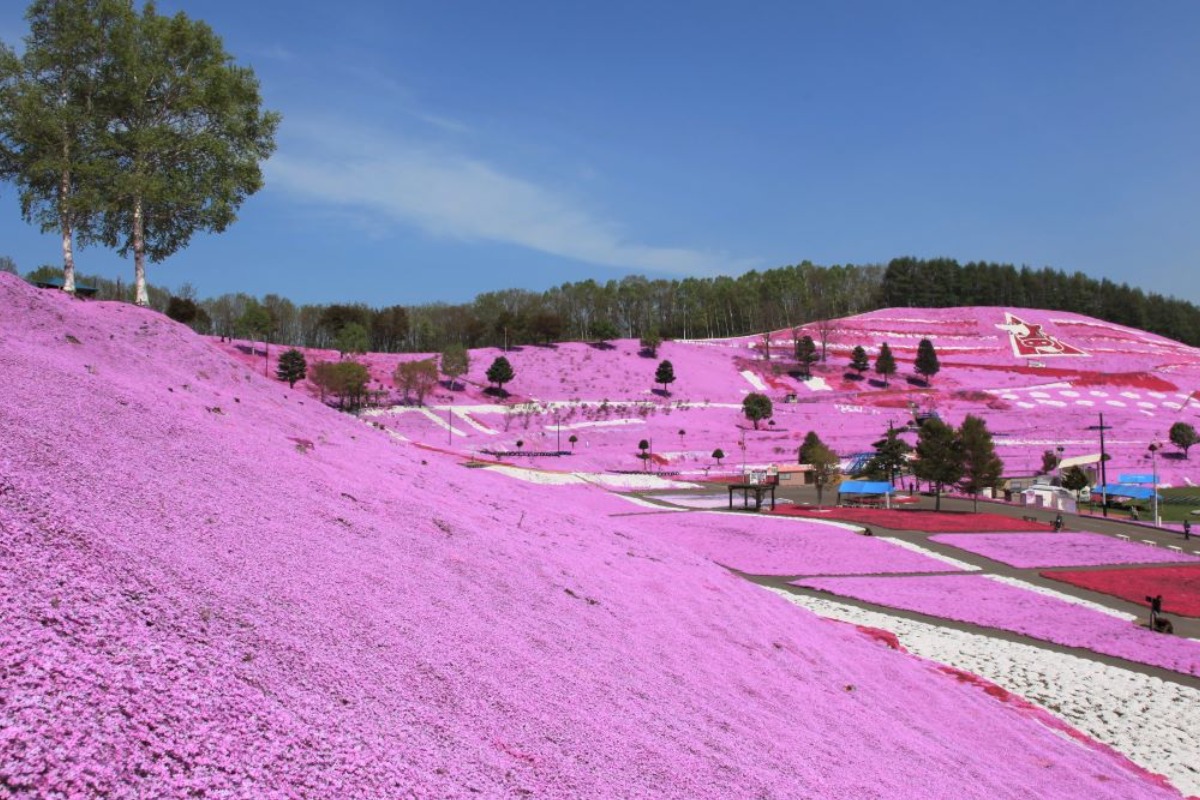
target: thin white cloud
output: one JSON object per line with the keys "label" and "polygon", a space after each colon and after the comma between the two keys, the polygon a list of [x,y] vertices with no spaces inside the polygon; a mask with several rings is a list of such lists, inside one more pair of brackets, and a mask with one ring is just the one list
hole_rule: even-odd
{"label": "thin white cloud", "polygon": [[743,269],[751,265],[717,254],[687,248],[653,246],[630,240],[616,223],[597,217],[569,197],[503,171],[482,160],[399,139],[386,139],[347,126],[297,125],[291,128],[300,140],[284,144],[267,165],[268,185],[309,201],[372,214],[395,223],[414,225],[434,235],[511,244],[589,263],[621,268],[694,275]]}

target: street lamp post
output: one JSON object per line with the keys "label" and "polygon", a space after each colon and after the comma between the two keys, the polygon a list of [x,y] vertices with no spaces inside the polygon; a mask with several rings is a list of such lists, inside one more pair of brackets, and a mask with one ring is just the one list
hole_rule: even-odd
{"label": "street lamp post", "polygon": [[1152,486],[1153,498],[1152,497],[1154,525],[1156,528],[1161,527],[1160,522],[1158,492],[1158,479],[1156,455],[1159,445],[1156,443],[1151,443],[1148,449],[1151,456],[1152,462],[1153,482]]}
{"label": "street lamp post", "polygon": [[1102,504],[1102,510],[1103,516],[1107,517],[1107,500],[1106,487],[1107,483],[1106,470],[1106,466],[1107,458],[1105,450],[1105,444],[1104,431],[1112,427],[1104,425],[1103,413],[1099,413],[1099,426],[1089,426],[1087,430],[1098,430],[1100,437],[1100,472]]}

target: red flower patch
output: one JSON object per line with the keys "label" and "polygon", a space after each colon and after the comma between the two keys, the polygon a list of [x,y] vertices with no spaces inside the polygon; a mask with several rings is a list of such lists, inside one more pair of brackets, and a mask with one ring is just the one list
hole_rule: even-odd
{"label": "red flower patch", "polygon": [[1039,574],[1045,577],[1147,606],[1146,596],[1162,595],[1164,612],[1200,618],[1200,566],[1184,566],[1180,567],[1145,567],[1104,570],[1066,570],[1044,571]]}
{"label": "red flower patch", "polygon": [[903,509],[887,509],[832,507],[820,509],[809,506],[782,505],[776,508],[773,513],[793,516],[816,517],[899,530],[914,530],[932,533],[955,532],[961,533],[998,531],[1013,532],[1033,531],[1044,532],[1052,529],[1048,523],[1030,522],[997,514],[938,512]]}

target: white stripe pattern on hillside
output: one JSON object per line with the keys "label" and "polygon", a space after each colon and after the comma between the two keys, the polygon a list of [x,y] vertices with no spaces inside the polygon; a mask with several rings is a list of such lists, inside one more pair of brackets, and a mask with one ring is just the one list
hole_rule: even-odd
{"label": "white stripe pattern on hillside", "polygon": [[1022,589],[1100,612],[1125,621],[1135,621],[1137,617],[1131,614],[1125,613],[1101,604],[1093,602],[1051,589],[1006,576],[990,574],[986,574],[982,577],[1017,588]]}
{"label": "white stripe pattern on hillside", "polygon": [[969,572],[980,571],[980,567],[940,554],[909,541],[893,537],[878,537],[883,541],[889,542],[932,559],[945,563],[959,570]]}

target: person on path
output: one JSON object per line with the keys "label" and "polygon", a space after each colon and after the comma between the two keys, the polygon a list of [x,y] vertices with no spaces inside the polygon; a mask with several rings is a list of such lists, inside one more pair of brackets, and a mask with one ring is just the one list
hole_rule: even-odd
{"label": "person on path", "polygon": [[1146,599],[1150,604],[1150,631],[1157,631],[1157,625],[1158,617],[1161,612],[1162,606],[1162,597],[1161,594],[1153,597],[1147,596]]}
{"label": "person on path", "polygon": [[1053,529],[1055,532],[1059,532],[1062,530],[1064,523],[1061,513],[1056,515],[1056,516],[1053,522]]}
{"label": "person on path", "polygon": [[1130,506],[1130,516],[1131,520],[1135,521],[1139,521],[1139,514],[1137,506]]}
{"label": "person on path", "polygon": [[1183,525],[1183,534],[1185,540],[1190,540],[1191,526],[1190,520],[1185,519]]}

